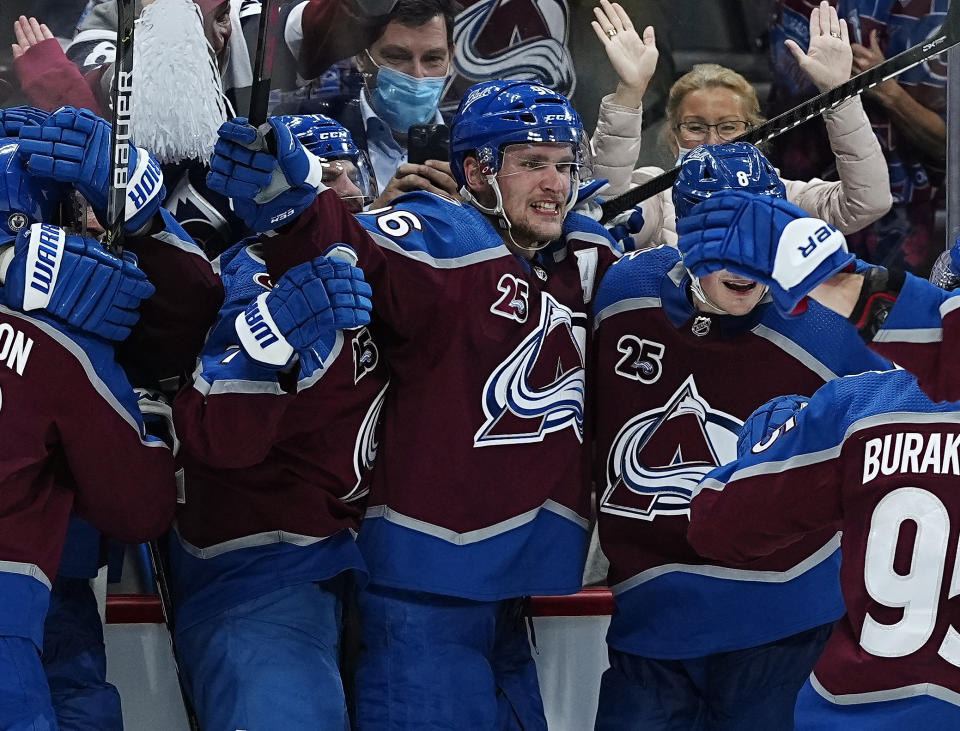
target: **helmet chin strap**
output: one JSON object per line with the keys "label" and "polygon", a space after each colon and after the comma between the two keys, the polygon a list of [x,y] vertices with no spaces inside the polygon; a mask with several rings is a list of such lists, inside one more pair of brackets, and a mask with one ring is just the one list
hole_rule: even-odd
{"label": "helmet chin strap", "polygon": [[[703,288],[699,278],[688,270],[691,280],[690,288],[694,298],[712,310],[714,314],[718,314],[727,315],[731,314],[714,301],[708,296]],[[759,295],[754,306],[760,302],[768,290],[768,286],[764,285],[759,285]]]}
{"label": "helmet chin strap", "polygon": [[[461,196],[484,214],[498,219],[500,226],[506,233],[507,237],[512,245],[523,251],[534,253],[541,250],[549,244],[549,240],[541,242],[534,246],[526,246],[519,243],[515,240],[512,231],[513,224],[508,217],[503,207],[503,199],[495,173],[491,173],[484,176],[494,193],[496,204],[492,207],[485,206],[481,203],[466,184],[460,189]],[[570,197],[562,210],[562,219],[564,219],[576,203],[578,192],[578,186],[572,184]]]}

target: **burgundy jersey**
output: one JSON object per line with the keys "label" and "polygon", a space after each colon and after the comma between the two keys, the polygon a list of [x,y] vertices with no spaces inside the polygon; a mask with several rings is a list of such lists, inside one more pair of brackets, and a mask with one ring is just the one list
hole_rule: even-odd
{"label": "burgundy jersey", "polygon": [[[391,369],[391,382],[383,409],[383,434],[359,543],[374,583],[489,601],[531,593],[567,593],[579,590],[590,511],[585,441],[585,357],[590,307],[597,281],[617,255],[602,226],[575,213],[567,217],[563,237],[530,261],[511,254],[489,221],[473,207],[424,192],[401,196],[392,207],[357,216],[360,231],[345,239],[358,250],[360,265],[373,289],[374,335]],[[287,251],[310,244],[318,252],[334,241],[324,214],[324,194],[273,247]]]}
{"label": "burgundy jersey", "polygon": [[[744,317],[697,315],[688,294],[689,277],[675,248],[662,247],[625,256],[607,272],[597,296],[594,348],[596,467],[600,544],[610,562],[609,581],[618,607],[607,640],[617,650],[651,658],[688,658],[759,645],[838,618],[843,611],[838,589],[815,592],[818,587],[836,585],[838,539],[835,530],[823,529],[751,567],[734,569],[700,556],[686,541],[690,496],[704,474],[734,458],[739,427],[755,408],[776,395],[793,392],[807,395],[839,375],[886,367],[887,363],[869,350],[846,320],[814,303],[802,317],[783,318],[767,299]],[[814,591],[817,600],[798,605],[796,599]]]}
{"label": "burgundy jersey", "polygon": [[135,385],[150,385],[192,371],[208,330],[212,325],[223,299],[223,287],[206,256],[167,211],[161,210],[165,229],[147,236],[129,237],[125,247],[137,255],[137,264],[156,288],[156,292],[141,304],[139,320],[126,340],[117,345],[117,356]]}
{"label": "burgundy jersey", "polygon": [[[858,724],[851,712],[874,713],[878,702],[911,699],[896,718],[897,728],[956,728],[960,722],[960,609],[953,597],[960,591],[960,489],[960,411],[955,404],[935,404],[920,391],[913,376],[901,370],[838,379],[821,388],[803,408],[742,458],[707,475],[691,505],[690,542],[705,555],[736,565],[749,564],[825,530],[842,530],[842,591],[848,613],[837,625],[810,681],[820,700],[833,705],[835,715],[858,728],[879,726]],[[798,703],[798,725],[805,713],[826,713],[823,703],[808,709]],[[931,704],[931,697],[951,704]],[[936,725],[943,718],[950,718],[949,725]]]}
{"label": "burgundy jersey", "polygon": [[201,355],[192,387],[185,388],[175,400],[175,416],[182,447],[185,503],[177,513],[177,537],[172,552],[181,621],[187,625],[235,604],[286,585],[326,579],[348,569],[362,569],[363,563],[354,542],[378,445],[376,429],[388,378],[378,349],[367,327],[338,333],[336,344],[321,368],[309,377],[297,373],[285,374],[257,365],[240,350],[233,320],[252,300],[273,287],[257,247],[240,244],[222,255],[218,262],[227,297]]}
{"label": "burgundy jersey", "polygon": [[42,628],[51,582],[57,571],[71,509],[109,536],[130,543],[155,538],[170,525],[176,496],[173,456],[163,443],[145,435],[134,393],[114,358],[112,346],[39,316],[29,316],[0,306],[0,419],[5,425],[0,446],[0,597],[0,634],[22,636],[42,645]]}

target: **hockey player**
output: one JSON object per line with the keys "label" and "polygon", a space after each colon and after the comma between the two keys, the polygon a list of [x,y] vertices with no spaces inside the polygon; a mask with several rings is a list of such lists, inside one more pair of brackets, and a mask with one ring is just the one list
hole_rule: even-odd
{"label": "hockey player", "polygon": [[[853,328],[841,318],[813,303],[801,317],[787,318],[776,309],[765,287],[735,271],[715,270],[698,277],[689,273],[675,248],[664,246],[626,256],[610,269],[597,292],[593,355],[594,363],[599,543],[610,562],[609,581],[617,605],[607,637],[611,665],[602,679],[596,729],[739,728],[789,728],[796,695],[844,608],[837,585],[839,558],[836,531],[821,531],[779,553],[760,570],[750,566],[731,569],[697,553],[686,541],[690,497],[696,484],[709,470],[734,458],[737,429],[756,406],[785,391],[811,394],[824,383],[840,376],[888,366],[852,336]],[[682,222],[692,217],[725,187],[738,187],[745,180],[761,200],[774,201],[805,217],[803,212],[785,201],[775,173],[749,156],[722,155],[727,145],[697,150],[686,156],[673,198],[681,204],[707,198],[683,213]],[[809,234],[829,234],[836,230],[819,220]],[[697,190],[706,180],[716,186],[710,191]]]}
{"label": "hockey player", "polygon": [[367,154],[358,148],[347,129],[331,118],[321,114],[289,115],[277,116],[278,120],[290,128],[306,150],[320,158],[323,166],[322,183],[332,189],[351,212],[356,213],[372,203],[377,196],[377,186]]}
{"label": "hockey player", "polygon": [[[680,234],[687,233],[684,258],[693,272],[703,274],[723,267],[765,283],[789,302],[802,302],[807,295],[851,321],[868,346],[916,375],[921,389],[935,401],[960,399],[960,382],[957,361],[949,344],[957,341],[960,324],[960,298],[910,273],[869,266],[856,271],[845,271],[850,259],[842,237],[811,238],[790,227],[793,217],[782,212],[777,204],[737,193],[726,193],[706,203],[686,221]],[[728,225],[731,220],[754,220],[752,230],[765,232],[761,239],[742,241]],[[955,246],[951,253],[955,269],[960,272],[960,254]]]}
{"label": "hockey player", "polygon": [[700,553],[731,566],[758,566],[810,534],[842,531],[842,589],[846,610],[797,700],[796,729],[895,731],[902,729],[951,729],[960,726],[960,653],[956,639],[960,613],[951,601],[958,583],[957,539],[960,414],[956,403],[934,403],[923,394],[912,374],[897,370],[842,378],[826,384],[809,399],[779,399],[758,410],[745,422],[739,459],[710,472],[696,490],[691,505],[689,540]]}
{"label": "hockey player", "polygon": [[[368,328],[369,290],[359,271],[344,262],[319,258],[294,267],[273,283],[266,270],[264,243],[250,238],[227,250],[217,261],[227,297],[203,350],[193,384],[178,396],[174,409],[183,446],[186,491],[170,552],[177,597],[176,631],[182,671],[203,727],[215,729],[349,728],[339,665],[341,611],[350,601],[354,580],[363,583],[367,574],[355,541],[377,444],[375,430],[388,378]],[[287,144],[297,138],[319,157],[332,189],[360,208],[365,159],[342,127],[327,117],[282,117]],[[290,348],[275,359],[271,353],[286,341],[300,354],[290,362]]]}
{"label": "hockey player", "polygon": [[25,173],[19,161],[16,140],[0,139],[0,159],[4,173],[0,185],[5,211],[0,220],[0,331],[2,417],[6,423],[0,479],[0,594],[0,727],[13,729],[58,727],[39,654],[44,645],[44,620],[72,509],[109,535],[125,541],[144,541],[162,533],[172,518],[176,491],[172,452],[159,440],[146,435],[137,397],[115,360],[111,340],[121,339],[135,322],[138,303],[154,290],[130,260],[113,258],[93,241],[37,219],[53,217],[59,197]]}
{"label": "hockey player", "polygon": [[[382,415],[383,433],[359,541],[371,583],[359,596],[363,645],[356,676],[357,728],[546,728],[535,670],[522,620],[522,595],[575,593],[580,587],[589,513],[589,485],[584,447],[584,358],[590,305],[597,280],[617,255],[600,224],[569,212],[582,166],[588,162],[580,119],[564,97],[540,85],[513,80],[475,84],[465,96],[451,126],[451,166],[468,204],[421,191],[402,196],[391,207],[361,214],[348,238],[373,289],[374,335],[392,375]],[[275,227],[271,220],[294,221],[275,232],[286,251],[320,251],[335,240],[327,227],[349,223],[331,216],[327,190],[306,206],[297,198],[307,176],[281,144],[279,168],[291,187],[283,205],[264,200],[278,162],[244,147],[254,142],[257,131],[239,124],[227,124],[212,164],[212,185],[225,191],[252,228]]]}
{"label": "hockey player", "polygon": [[[189,371],[222,296],[219,282],[201,251],[162,208],[163,182],[157,163],[140,148],[131,150],[127,207],[126,257],[133,254],[157,285],[157,291],[140,306],[144,317],[95,323],[109,282],[97,281],[69,291],[84,304],[71,313],[71,323],[115,343],[117,359],[137,385],[155,389],[166,379],[176,380],[179,371]],[[97,575],[101,562],[101,535],[91,525],[74,517],[70,522],[66,549],[54,582],[46,625],[43,659],[60,728],[122,728],[120,697],[106,678],[102,626],[89,580]],[[0,207],[19,226],[43,220],[67,223],[70,218],[83,219],[83,210],[73,205],[79,192],[97,215],[104,219],[110,163],[110,124],[88,112],[65,107],[52,115],[33,108],[20,108],[0,113],[5,131],[21,136],[4,146],[3,166],[6,181],[18,181],[19,190],[36,189],[50,204],[39,210],[34,203],[3,197]],[[73,299],[53,313],[61,316]]]}

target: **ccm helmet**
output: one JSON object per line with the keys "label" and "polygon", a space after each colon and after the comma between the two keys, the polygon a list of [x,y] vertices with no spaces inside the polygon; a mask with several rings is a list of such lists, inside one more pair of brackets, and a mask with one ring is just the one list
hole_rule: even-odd
{"label": "ccm helmet", "polygon": [[[367,205],[377,197],[378,193],[376,183],[367,154],[356,146],[348,130],[330,117],[320,114],[308,115],[281,115],[276,118],[291,130],[307,150],[324,161],[345,160],[352,162],[355,169],[348,172],[350,179],[359,190],[362,198],[361,205]],[[354,198],[357,196],[340,196],[347,198]],[[323,182],[328,182],[326,174]]]}
{"label": "ccm helmet", "polygon": [[[504,146],[517,143],[569,143],[573,146],[576,169],[589,165],[589,147],[586,143],[582,121],[565,96],[537,83],[507,80],[483,82],[470,87],[465,94],[451,123],[450,142],[450,157],[453,176],[461,188],[465,187],[464,158],[475,155],[486,176],[494,176],[502,163],[501,151]],[[574,181],[574,192],[578,183]]]}
{"label": "ccm helmet", "polygon": [[752,144],[744,142],[731,142],[722,144],[699,146],[686,155],[681,163],[679,176],[673,186],[672,193],[677,219],[687,216],[694,206],[722,190],[741,190],[751,193],[786,198],[785,187],[769,160]]}

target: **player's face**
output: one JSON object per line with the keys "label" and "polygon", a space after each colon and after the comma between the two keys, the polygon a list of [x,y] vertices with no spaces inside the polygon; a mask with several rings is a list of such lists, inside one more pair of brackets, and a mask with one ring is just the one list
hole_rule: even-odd
{"label": "player's face", "polygon": [[[700,283],[705,294],[712,303],[718,306],[725,312],[731,315],[740,316],[750,313],[756,306],[765,293],[765,288],[756,282],[740,275],[723,270],[719,270],[701,278]],[[712,309],[701,305],[702,310],[712,311]]]}
{"label": "player's face", "polygon": [[230,18],[230,2],[227,0],[203,15],[204,33],[212,48],[222,71],[226,62],[227,48],[232,31],[232,26]]}
{"label": "player's face", "polygon": [[[746,120],[742,97],[734,91],[725,87],[706,87],[688,93],[681,102],[679,110],[679,123],[716,125],[726,122],[734,123]],[[710,126],[705,135],[690,136],[681,126],[676,132],[678,145],[689,150],[699,145],[718,144],[728,141],[720,136],[716,126]]]}
{"label": "player's face", "polygon": [[[395,21],[388,23],[381,37],[368,48],[369,57],[376,63],[417,78],[446,76],[450,60],[450,50],[447,43],[447,28],[443,15],[436,15],[422,25],[414,27],[407,26]],[[375,73],[376,67],[370,68],[361,55],[360,61],[366,72]]]}
{"label": "player's face", "polygon": [[322,182],[330,188],[334,190],[343,201],[346,207],[353,213],[359,213],[363,207],[363,193],[356,183],[359,173],[356,166],[352,161],[345,159],[328,161],[323,163],[323,169]]}
{"label": "player's face", "polygon": [[508,145],[503,151],[503,158],[497,178],[503,201],[503,209],[512,226],[511,232],[514,240],[520,245],[527,246],[557,238],[561,235],[564,211],[564,207],[571,191],[574,156],[571,146],[566,144],[543,143],[529,144]]}

